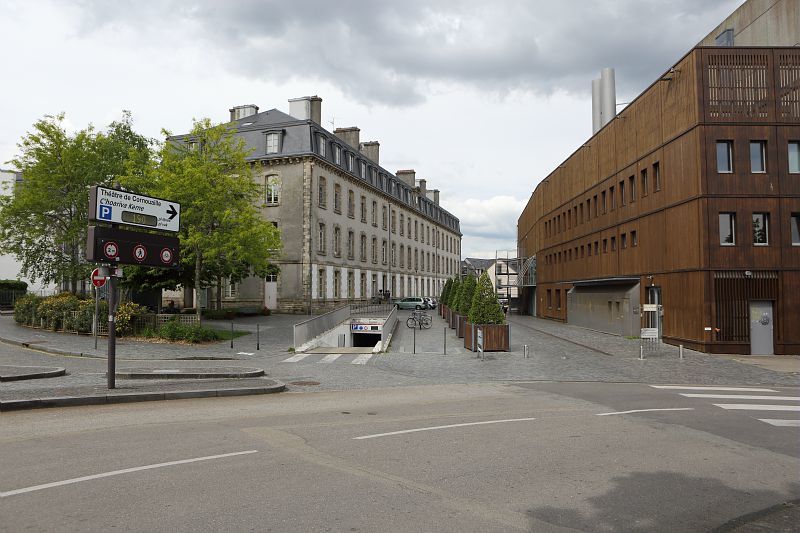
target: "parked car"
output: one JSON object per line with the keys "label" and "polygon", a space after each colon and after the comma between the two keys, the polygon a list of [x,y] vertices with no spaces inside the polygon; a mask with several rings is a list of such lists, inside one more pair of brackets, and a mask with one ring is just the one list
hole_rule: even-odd
{"label": "parked car", "polygon": [[399,309],[410,309],[421,310],[427,308],[427,304],[423,298],[415,297],[407,297],[401,299],[397,301],[396,306]]}
{"label": "parked car", "polygon": [[427,297],[422,298],[424,299],[429,310],[430,309],[436,309],[438,303],[435,298]]}

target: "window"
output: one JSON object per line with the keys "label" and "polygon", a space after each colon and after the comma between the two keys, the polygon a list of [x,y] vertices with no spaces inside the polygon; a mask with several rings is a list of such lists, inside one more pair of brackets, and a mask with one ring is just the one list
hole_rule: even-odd
{"label": "window", "polygon": [[377,238],[376,237],[372,237],[372,261],[373,263],[377,263],[378,259],[377,242]]}
{"label": "window", "polygon": [[373,200],[372,205],[372,225],[377,227],[377,202]]}
{"label": "window", "polygon": [[324,223],[319,223],[318,240],[318,253],[323,254],[325,253],[326,239],[326,227]]}
{"label": "window", "polygon": [[382,209],[382,229],[386,230],[387,228],[388,221],[387,210],[387,206],[383,204]]}
{"label": "window", "polygon": [[337,145],[333,145],[333,155],[334,163],[338,165],[342,164],[341,163],[341,147]]}
{"label": "window", "polygon": [[387,242],[385,239],[382,241],[381,250],[381,260],[382,264],[387,264]]}
{"label": "window", "polygon": [[404,225],[405,219],[404,214],[401,213],[400,216],[400,222],[399,227],[401,237],[403,234],[404,236]]}
{"label": "window", "polygon": [[608,251],[608,241],[607,239],[603,239],[603,253],[607,253]]}
{"label": "window", "polygon": [[341,255],[341,230],[338,226],[334,228],[334,249],[333,253],[337,257]]}
{"label": "window", "polygon": [[631,245],[632,247],[636,247],[638,245],[637,232],[638,231],[631,231]]}
{"label": "window", "polygon": [[733,171],[732,165],[733,157],[732,151],[733,147],[732,141],[716,141],[717,173],[732,173]]}
{"label": "window", "polygon": [[606,214],[607,212],[607,206],[606,195],[607,195],[606,191],[601,192],[602,198],[602,214]]}
{"label": "window", "polygon": [[581,225],[584,221],[584,207],[582,202],[579,207],[580,207],[579,212],[579,222]]}
{"label": "window", "polygon": [[643,169],[640,174],[641,174],[641,193],[642,197],[644,197],[648,195],[648,184],[647,169]]}
{"label": "window", "polygon": [[612,236],[610,240],[611,244],[611,252],[616,251],[616,237],[614,236]]}
{"label": "window", "polygon": [[560,310],[561,308],[561,291],[560,289],[556,289],[555,291],[556,295],[556,302],[557,310]]}
{"label": "window", "polygon": [[611,209],[612,210],[616,209],[616,204],[615,187],[611,186],[609,190]]}
{"label": "window", "polygon": [[548,309],[552,309],[552,291],[551,289],[547,289],[547,307]]}
{"label": "window", "polygon": [[354,218],[354,208],[355,210],[354,201],[354,193],[352,190],[348,190],[348,217],[353,218]]}
{"label": "window", "polygon": [[800,214],[796,213],[792,213],[790,220],[791,240],[793,246],[800,246]]}
{"label": "window", "polygon": [[625,181],[623,180],[619,182],[620,204],[621,207],[626,205],[625,186]]}
{"label": "window", "polygon": [[599,241],[595,241],[594,244],[594,254],[595,256],[599,254]]}
{"label": "window", "polygon": [[318,289],[317,293],[317,297],[321,299],[325,298],[326,294],[326,273],[325,269],[318,269],[318,283],[317,287]]}
{"label": "window", "polygon": [[399,265],[401,268],[404,267],[405,263],[405,247],[402,243],[400,246]]}
{"label": "window", "polygon": [[341,274],[340,270],[334,270],[333,287],[333,298],[340,298],[341,278]]}
{"label": "window", "polygon": [[635,175],[631,175],[629,178],[629,188],[630,202],[632,203],[636,201],[636,184]]}
{"label": "window", "polygon": [[280,194],[280,179],[276,176],[269,176],[265,178],[265,204],[270,205],[275,205],[279,204]]}
{"label": "window", "polygon": [[765,246],[769,244],[769,213],[752,213],[752,220],[753,244],[757,246]]}
{"label": "window", "polygon": [[366,179],[367,177],[367,166],[365,162],[361,160],[360,167],[360,171],[361,169],[360,175],[362,179]]}
{"label": "window", "polygon": [[327,185],[325,177],[320,177],[318,183],[318,203],[319,207],[326,208],[327,194]]}
{"label": "window", "polygon": [[594,195],[594,217],[596,218],[598,215],[598,196],[596,195]]}
{"label": "window", "polygon": [[660,170],[660,166],[658,162],[653,164],[653,169],[654,191],[660,191],[662,187],[661,180]]}
{"label": "window", "polygon": [[353,154],[349,153],[347,155],[347,170],[352,172],[354,168],[354,162],[355,158]]}
{"label": "window", "polygon": [[751,173],[766,173],[766,141],[750,141],[750,159]]}
{"label": "window", "polygon": [[729,246],[735,245],[735,213],[719,213],[719,221],[720,245]]}
{"label": "window", "polygon": [[800,142],[796,141],[788,142],[788,163],[789,173],[800,173]]}
{"label": "window", "polygon": [[224,298],[236,298],[238,293],[238,288],[236,283],[226,278]]}
{"label": "window", "polygon": [[334,184],[334,211],[337,213],[341,213],[341,186],[338,184]]}
{"label": "window", "polygon": [[620,237],[620,244],[622,249],[626,249],[627,247],[627,235],[626,233],[622,233]]}
{"label": "window", "polygon": [[322,135],[318,135],[318,153],[323,159],[326,155],[326,146],[327,142],[326,138]]}
{"label": "window", "polygon": [[365,297],[367,293],[367,281],[366,274],[361,272],[360,277],[360,293],[362,297]]}
{"label": "window", "polygon": [[354,232],[352,231],[348,231],[347,252],[348,259],[353,259],[354,257]]}
{"label": "window", "polygon": [[266,134],[266,153],[269,154],[280,153],[280,146],[281,134],[277,132],[272,132]]}
{"label": "window", "polygon": [[397,219],[397,214],[395,210],[392,210],[391,215],[391,231],[392,233],[396,233],[397,229],[397,223],[396,225]]}
{"label": "window", "polygon": [[366,198],[365,196],[361,196],[360,207],[360,215],[361,222],[366,223],[367,219]]}
{"label": "window", "polygon": [[351,271],[349,271],[347,277],[347,297],[352,300],[355,296],[355,284],[354,273]]}
{"label": "window", "polygon": [[367,239],[366,235],[362,234],[360,238],[360,259],[362,262],[366,262],[367,258]]}
{"label": "window", "polygon": [[396,243],[392,243],[391,248],[391,264],[392,266],[396,266],[397,259],[396,258]]}
{"label": "window", "polygon": [[419,227],[418,221],[415,220],[414,223],[414,239],[415,241],[419,240],[418,237],[418,231]]}

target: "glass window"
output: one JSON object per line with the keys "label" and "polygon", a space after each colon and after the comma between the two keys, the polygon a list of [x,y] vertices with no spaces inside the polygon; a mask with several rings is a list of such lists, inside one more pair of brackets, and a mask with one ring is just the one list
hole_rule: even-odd
{"label": "glass window", "polygon": [[800,214],[795,213],[791,215],[790,223],[791,229],[791,241],[793,246],[800,246]]}
{"label": "glass window", "polygon": [[354,167],[354,155],[348,152],[347,157],[347,170],[352,172]]}
{"label": "glass window", "polygon": [[320,177],[318,183],[318,205],[321,207],[325,207],[327,198],[326,199],[326,194],[327,186],[325,177]]}
{"label": "glass window", "polygon": [[275,205],[279,204],[280,194],[280,183],[279,179],[275,176],[270,176],[265,179],[265,204],[271,205]]}
{"label": "glass window", "polygon": [[274,133],[268,133],[266,137],[266,153],[269,154],[278,153],[280,150],[280,134],[276,132]]}
{"label": "glass window", "polygon": [[318,154],[323,157],[325,157],[326,153],[326,143],[327,143],[326,139],[323,135],[319,135],[318,138]]}
{"label": "glass window", "polygon": [[769,244],[769,213],[752,213],[753,244],[764,246]]}
{"label": "glass window", "polygon": [[334,184],[334,211],[341,214],[341,186],[338,184]]}
{"label": "glass window", "polygon": [[348,235],[348,240],[347,244],[348,256],[349,260],[354,258],[354,232],[349,230]]}
{"label": "glass window", "polygon": [[654,191],[660,191],[662,187],[661,181],[660,170],[660,164],[657,162],[653,164],[653,169]]}
{"label": "glass window", "polygon": [[324,223],[319,223],[318,242],[318,253],[323,254],[325,253],[326,233],[326,227]]}
{"label": "glass window", "polygon": [[643,169],[641,172],[641,193],[642,197],[647,196],[648,194],[648,184],[647,169]]}
{"label": "glass window", "polygon": [[732,246],[736,244],[735,233],[735,213],[719,213],[719,223],[720,245]]}
{"label": "glass window", "polygon": [[750,141],[750,157],[751,173],[762,173],[766,172],[766,141]]}
{"label": "glass window", "polygon": [[634,247],[638,245],[637,232],[638,231],[631,231],[631,246]]}
{"label": "glass window", "polygon": [[632,203],[636,201],[636,184],[635,175],[633,175],[629,177],[629,188],[630,202]]}
{"label": "glass window", "polygon": [[337,165],[341,164],[341,149],[338,145],[334,145],[333,150],[334,163],[338,164]]}
{"label": "glass window", "polygon": [[354,201],[354,193],[352,190],[348,190],[348,217],[353,218],[354,218],[354,212],[355,208]]}
{"label": "glass window", "polygon": [[334,255],[339,256],[341,255],[341,229],[338,227],[334,227]]}
{"label": "glass window", "polygon": [[793,141],[788,143],[788,167],[790,173],[800,173],[800,142]]}
{"label": "glass window", "polygon": [[612,236],[610,240],[611,242],[611,251],[616,251],[616,237]]}
{"label": "glass window", "polygon": [[626,204],[625,189],[625,181],[623,180],[619,182],[619,186],[620,206],[625,206]]}
{"label": "glass window", "polygon": [[733,172],[732,163],[732,141],[716,141],[717,173],[729,173]]}
{"label": "glass window", "polygon": [[334,270],[333,290],[333,294],[334,298],[340,298],[341,276],[341,270]]}
{"label": "glass window", "polygon": [[627,235],[626,233],[622,233],[621,236],[621,247],[622,249],[626,249],[627,247]]}

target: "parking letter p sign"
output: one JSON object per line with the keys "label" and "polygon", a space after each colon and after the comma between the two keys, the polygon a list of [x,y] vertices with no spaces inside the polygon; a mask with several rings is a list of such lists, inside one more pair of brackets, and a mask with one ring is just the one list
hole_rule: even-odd
{"label": "parking letter p sign", "polygon": [[99,218],[105,220],[112,220],[112,207],[107,205],[101,205],[99,209]]}

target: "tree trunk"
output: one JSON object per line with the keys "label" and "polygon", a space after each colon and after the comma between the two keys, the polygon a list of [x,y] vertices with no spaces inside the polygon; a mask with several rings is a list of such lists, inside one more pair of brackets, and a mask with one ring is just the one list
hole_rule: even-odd
{"label": "tree trunk", "polygon": [[201,303],[200,299],[201,281],[202,258],[200,250],[195,250],[196,261],[195,262],[195,304],[196,314],[199,324],[201,321]]}
{"label": "tree trunk", "polygon": [[222,309],[222,282],[223,278],[221,276],[217,276],[216,295],[217,309],[220,310]]}

